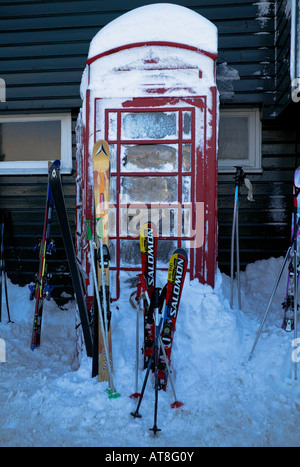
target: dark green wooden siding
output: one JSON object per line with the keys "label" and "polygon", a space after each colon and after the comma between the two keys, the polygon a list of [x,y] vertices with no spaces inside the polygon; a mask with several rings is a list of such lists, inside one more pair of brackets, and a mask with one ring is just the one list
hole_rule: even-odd
{"label": "dark green wooden siding", "polygon": [[[21,110],[64,109],[80,107],[79,86],[87,55],[90,41],[101,28],[111,21],[132,8],[151,3],[160,3],[156,1],[146,2],[127,0],[107,2],[103,0],[73,0],[71,1],[3,1],[0,5],[0,75],[7,83],[7,104],[0,104],[0,112],[4,110],[17,111]],[[268,93],[274,91],[275,81],[274,12],[276,2],[253,2],[245,0],[225,2],[224,0],[187,0],[174,3],[188,7],[208,18],[219,28],[219,64],[226,63],[238,73],[239,80],[232,82],[234,93],[231,99],[221,97],[221,103],[240,105],[262,105],[268,114],[268,106],[273,103]]]}
{"label": "dark green wooden siding", "polygon": [[275,108],[275,112],[278,113],[285,108],[290,100],[291,94],[290,62],[291,40],[290,33],[291,29],[290,2],[289,0],[281,0],[276,2],[276,8],[275,17],[277,28],[275,36],[276,67],[275,92],[275,96],[276,103]]}
{"label": "dark green wooden siding", "polygon": [[[264,122],[262,130],[262,158],[263,174],[247,174],[253,185],[255,202],[250,203],[247,199],[247,188],[241,188],[239,225],[240,229],[241,267],[245,268],[247,264],[256,260],[282,256],[287,250],[290,240],[293,199],[293,188],[294,170],[300,163],[300,146],[299,111],[296,104],[291,104],[278,119]],[[233,174],[229,175],[219,175],[219,259],[219,267],[228,274],[230,269],[230,252],[234,189]]]}

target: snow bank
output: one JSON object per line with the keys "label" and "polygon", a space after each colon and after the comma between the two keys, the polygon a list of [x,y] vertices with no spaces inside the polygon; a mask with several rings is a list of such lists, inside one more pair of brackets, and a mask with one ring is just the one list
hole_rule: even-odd
{"label": "snow bank", "polygon": [[[0,446],[70,446],[145,447],[253,446],[299,446],[299,421],[300,400],[299,383],[292,378],[292,336],[281,329],[282,313],[281,303],[285,292],[286,275],[282,280],[252,361],[248,363],[248,357],[283,259],[279,258],[252,264],[241,274],[243,311],[238,311],[236,302],[233,310],[229,307],[230,278],[218,272],[215,288],[186,280],[179,312],[172,356],[173,375],[178,399],[185,403],[181,409],[170,409],[173,398],[171,387],[165,392],[159,392],[158,427],[162,430],[155,439],[149,429],[153,425],[154,391],[150,380],[140,410],[142,419],[133,419],[130,415],[136,404],[128,397],[135,389],[135,331],[136,315],[129,305],[130,279],[125,273],[122,277],[122,292],[120,300],[113,305],[112,329],[116,388],[122,394],[118,400],[109,400],[105,391],[106,385],[91,378],[91,360],[84,356],[80,364],[76,353],[75,310],[73,301],[64,309],[59,309],[52,300],[46,303],[41,348],[32,352],[30,346],[34,304],[28,301],[28,289],[9,284],[9,295],[13,324],[6,324],[4,306],[3,321],[0,325],[0,338],[5,340],[7,348],[6,363],[0,363]],[[166,278],[164,273],[159,273],[158,284],[162,286]],[[145,373],[140,369],[139,382],[141,386]]]}

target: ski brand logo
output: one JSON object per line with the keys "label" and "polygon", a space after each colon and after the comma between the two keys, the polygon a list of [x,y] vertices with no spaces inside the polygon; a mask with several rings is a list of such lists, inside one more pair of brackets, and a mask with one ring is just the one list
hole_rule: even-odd
{"label": "ski brand logo", "polygon": [[184,269],[185,259],[178,256],[177,258],[177,262],[175,270],[175,277],[173,281],[170,281],[174,283],[173,290],[171,304],[171,311],[170,313],[171,317],[176,318],[177,314],[179,301],[180,297],[182,282],[184,271]]}
{"label": "ski brand logo", "polygon": [[154,237],[153,232],[154,232],[152,228],[148,227],[148,286],[154,286],[155,284],[155,263],[154,244]]}
{"label": "ski brand logo", "polygon": [[0,363],[5,363],[6,361],[6,344],[4,339],[0,339]]}

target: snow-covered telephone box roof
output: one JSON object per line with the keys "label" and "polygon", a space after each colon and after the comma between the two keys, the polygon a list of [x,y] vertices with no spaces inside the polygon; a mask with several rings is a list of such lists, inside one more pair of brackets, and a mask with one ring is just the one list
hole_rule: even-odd
{"label": "snow-covered telephone box roof", "polygon": [[95,36],[91,42],[88,57],[89,62],[99,55],[109,51],[129,44],[158,41],[160,42],[164,41],[189,45],[200,51],[204,51],[211,54],[217,54],[217,28],[208,20],[199,14],[187,8],[173,4],[163,3],[144,6],[131,11],[121,16],[107,25]]}
{"label": "snow-covered telephone box roof", "polygon": [[[182,95],[182,87],[190,89],[192,93],[202,93],[206,84],[210,86],[215,80],[215,62],[217,57],[218,37],[216,26],[201,15],[187,8],[173,4],[161,3],[137,8],[119,17],[100,30],[93,39],[90,45],[87,62],[87,67],[83,76],[81,87],[81,94],[84,101],[86,89],[95,89],[100,92],[102,97],[138,96],[150,94],[145,79],[151,73],[151,85],[160,89],[173,90],[174,95],[178,89]],[[169,70],[169,73],[162,74],[161,70]],[[134,70],[134,74],[128,72]],[[201,73],[199,80],[199,69]]]}

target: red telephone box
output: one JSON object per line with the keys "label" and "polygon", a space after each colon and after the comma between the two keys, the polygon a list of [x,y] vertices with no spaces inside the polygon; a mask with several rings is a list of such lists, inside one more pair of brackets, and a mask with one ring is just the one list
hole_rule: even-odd
{"label": "red telephone box", "polygon": [[[83,105],[77,121],[77,251],[78,259],[87,274],[87,285],[90,272],[84,235],[84,220],[93,218],[93,197],[92,150],[95,142],[100,139],[107,140],[110,147],[111,167],[110,190],[110,270],[113,297],[118,298],[120,293],[119,279],[121,271],[140,272],[139,228],[146,220],[152,220],[156,225],[159,234],[158,249],[158,269],[167,269],[169,258],[175,248],[185,247],[189,254],[189,270],[191,279],[197,278],[202,282],[214,286],[216,267],[217,235],[217,141],[218,99],[215,77],[215,68],[217,53],[217,31],[214,25],[198,14],[186,8],[169,4],[144,6],[125,14],[101,30],[91,42],[88,59],[81,86]],[[88,297],[93,297],[93,291],[88,289]]]}

